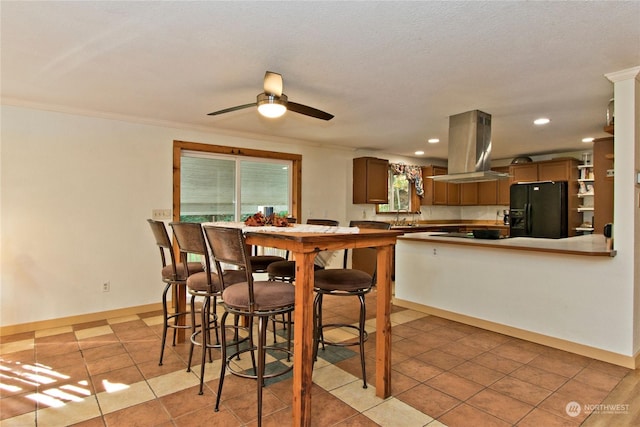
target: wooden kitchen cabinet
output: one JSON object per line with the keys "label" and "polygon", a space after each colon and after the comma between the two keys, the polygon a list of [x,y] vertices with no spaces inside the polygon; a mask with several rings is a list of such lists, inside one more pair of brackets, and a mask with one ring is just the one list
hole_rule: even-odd
{"label": "wooden kitchen cabinet", "polygon": [[548,181],[570,181],[577,180],[577,166],[579,162],[576,158],[567,158],[563,159],[556,159],[552,160],[519,164],[509,166],[510,183],[521,182]]}
{"label": "wooden kitchen cabinet", "polygon": [[[508,179],[497,180],[497,199],[496,204],[510,206],[510,180]],[[507,166],[505,167],[499,167],[492,169],[497,172],[504,173],[509,173],[509,167]]]}
{"label": "wooden kitchen cabinet", "polygon": [[478,205],[478,194],[479,182],[471,182],[459,184],[460,200],[460,205],[467,206]]}
{"label": "wooden kitchen cabinet", "polygon": [[369,157],[353,158],[353,204],[383,204],[388,203],[388,160]]}
{"label": "wooden kitchen cabinet", "polygon": [[577,175],[576,168],[579,162],[575,159],[572,160],[569,159],[565,160],[538,162],[538,179],[541,181],[570,181],[573,179],[577,179]]}
{"label": "wooden kitchen cabinet", "polygon": [[511,183],[518,182],[532,182],[538,180],[538,167],[537,163],[527,163],[523,164],[518,164],[509,166],[510,181]]}
{"label": "wooden kitchen cabinet", "polygon": [[447,205],[456,206],[461,204],[461,199],[460,184],[450,183],[446,183]]}
{"label": "wooden kitchen cabinet", "polygon": [[449,183],[438,181],[428,178],[429,176],[446,175],[447,173],[447,168],[436,166],[426,166],[422,169],[424,184],[424,196],[421,201],[422,205],[460,205],[460,196],[458,188],[458,184]]}
{"label": "wooden kitchen cabinet", "polygon": [[[460,205],[479,205],[483,206],[496,205],[509,205],[509,179],[503,179],[501,180],[485,181],[474,183],[466,183],[460,185],[461,200]],[[496,172],[505,173],[509,173],[509,167],[498,167],[491,169]]]}
{"label": "wooden kitchen cabinet", "polygon": [[[434,181],[425,177],[432,176],[443,175],[447,174],[447,168],[436,166],[427,166],[423,168],[423,174],[425,185],[425,196],[422,200],[421,205],[438,205],[461,206],[486,205],[509,205],[509,179],[482,182],[452,183]],[[492,170],[503,173],[509,172],[509,167],[499,167]]]}
{"label": "wooden kitchen cabinet", "polygon": [[477,205],[497,205],[497,195],[498,191],[497,189],[498,185],[498,181],[486,181],[478,183],[477,194]]}

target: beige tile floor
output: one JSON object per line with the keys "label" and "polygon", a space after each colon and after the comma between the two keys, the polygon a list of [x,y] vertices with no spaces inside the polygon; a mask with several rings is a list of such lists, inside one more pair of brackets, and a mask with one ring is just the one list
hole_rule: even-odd
{"label": "beige tile floor", "polygon": [[[376,397],[373,384],[363,390],[357,348],[346,349],[328,346],[314,367],[312,409],[314,426],[578,426],[640,426],[640,373],[620,367],[395,306],[392,315],[392,397],[385,400]],[[158,365],[161,329],[161,313],[153,312],[122,318],[4,337],[0,345],[0,426],[202,426],[256,426],[255,381],[231,376],[225,380],[220,413],[213,410],[220,365],[219,356],[206,365],[204,395],[197,394],[199,366],[186,373],[188,345],[167,346],[163,367]],[[291,378],[287,376],[269,382],[264,390],[263,426],[289,425],[291,418]],[[324,321],[340,320],[352,323],[356,321],[357,303],[347,298],[326,298]],[[372,380],[375,372],[375,322],[368,320],[370,336],[366,349],[368,378]],[[348,331],[337,330],[329,334],[333,340],[351,337]],[[374,292],[368,296],[368,305],[375,304]],[[273,364],[284,362],[271,358]]]}

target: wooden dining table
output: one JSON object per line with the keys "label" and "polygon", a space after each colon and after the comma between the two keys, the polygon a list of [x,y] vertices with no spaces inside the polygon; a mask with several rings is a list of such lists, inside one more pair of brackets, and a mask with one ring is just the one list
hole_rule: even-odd
{"label": "wooden dining table", "polygon": [[377,263],[376,346],[376,370],[375,379],[376,395],[382,399],[391,396],[391,325],[390,321],[392,252],[398,235],[404,234],[400,231],[365,229],[361,229],[356,233],[269,231],[245,231],[247,244],[281,249],[291,251],[296,262],[294,328],[293,406],[293,426],[311,426],[313,347],[313,337],[314,259],[319,252],[358,248],[375,247],[377,251]]}

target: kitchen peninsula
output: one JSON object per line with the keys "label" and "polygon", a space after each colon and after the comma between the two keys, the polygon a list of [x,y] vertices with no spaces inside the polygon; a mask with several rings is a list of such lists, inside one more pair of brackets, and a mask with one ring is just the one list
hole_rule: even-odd
{"label": "kitchen peninsula", "polygon": [[616,265],[615,251],[607,250],[604,236],[595,234],[559,239],[514,238],[489,240],[455,237],[449,237],[443,233],[410,233],[398,238],[396,249],[395,304],[557,348],[628,367],[635,367],[634,359],[622,343],[622,332],[615,330],[615,325],[622,323],[624,315],[618,308],[624,306],[625,295]]}

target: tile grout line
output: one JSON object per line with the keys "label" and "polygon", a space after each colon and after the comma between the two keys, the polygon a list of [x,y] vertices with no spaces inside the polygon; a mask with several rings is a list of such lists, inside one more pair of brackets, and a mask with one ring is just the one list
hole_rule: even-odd
{"label": "tile grout line", "polygon": [[[100,398],[110,394],[107,392],[92,393],[84,399],[91,398],[95,399],[97,408],[100,413],[95,415],[96,416],[104,417],[106,415],[114,412],[120,410],[157,399],[163,398],[149,381],[158,380],[155,382],[161,382],[162,379],[176,374],[182,372],[183,369],[151,378],[146,378],[142,381],[128,385],[128,389],[139,386],[144,383],[146,385],[153,396],[146,399],[138,401],[134,404],[116,408],[107,412],[107,408],[103,410],[104,400]],[[125,321],[140,320],[149,326],[147,320],[151,318],[141,318],[137,315],[134,316],[128,316],[127,320],[113,322],[113,319],[106,319],[107,324],[86,329],[82,329],[83,333],[77,333],[80,331],[74,331],[71,327],[65,328],[64,332],[59,333],[66,333],[70,332],[74,334],[77,343],[78,342],[83,339],[88,339],[106,334],[94,335],[87,331],[93,329],[103,331],[107,328],[109,328],[113,334],[117,335],[115,331],[111,328],[111,325],[124,322]],[[33,413],[36,420],[38,419],[39,412],[45,411],[48,409],[56,409],[51,407],[41,409],[38,408],[34,411],[0,421],[0,425],[10,425],[14,421],[19,421]],[[397,313],[392,313],[392,324],[401,324],[422,317],[426,317],[427,315],[420,314],[409,319],[400,319],[394,320],[394,318],[401,317],[403,316],[393,316]],[[31,341],[31,348],[33,348],[36,353],[36,361],[37,359],[37,351],[35,343],[36,337],[25,341]],[[193,375],[197,380],[198,378],[193,369],[200,365],[195,365],[189,374]],[[190,385],[183,388],[172,390],[172,393],[180,391],[192,386]],[[78,350],[82,356],[84,361],[83,349],[79,346]],[[135,363],[135,367],[141,374],[144,378],[144,374],[140,371],[137,363]],[[41,337],[57,335],[55,334],[48,335],[44,331]],[[348,372],[340,368],[335,367],[344,373],[350,375]],[[344,400],[342,401],[351,407],[354,407]],[[125,346],[125,350],[130,357],[130,353]],[[122,341],[118,337],[118,342],[122,345]],[[363,410],[358,412],[366,416]],[[381,403],[394,398],[387,399],[384,399]],[[89,377],[93,376],[87,371]],[[322,387],[324,389],[329,392],[331,391]],[[64,403],[67,405],[70,403]]]}

